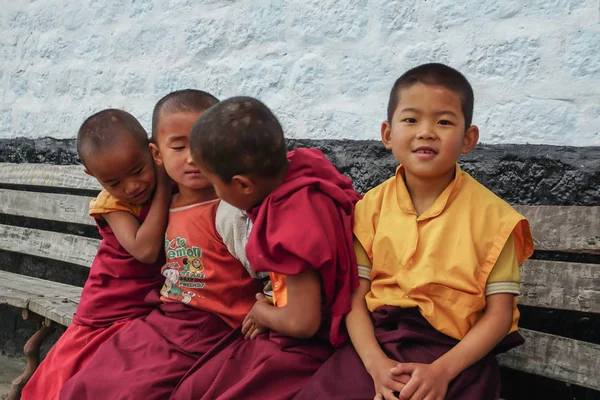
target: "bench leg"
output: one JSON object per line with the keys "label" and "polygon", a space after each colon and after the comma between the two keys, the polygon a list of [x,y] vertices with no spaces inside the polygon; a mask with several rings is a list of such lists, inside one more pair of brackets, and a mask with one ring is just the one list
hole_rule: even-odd
{"label": "bench leg", "polygon": [[36,370],[40,362],[40,348],[45,340],[55,329],[52,325],[43,324],[38,322],[38,330],[27,342],[24,347],[24,352],[27,364],[24,372],[18,377],[13,380],[11,388],[5,400],[19,400],[21,396],[21,391]]}

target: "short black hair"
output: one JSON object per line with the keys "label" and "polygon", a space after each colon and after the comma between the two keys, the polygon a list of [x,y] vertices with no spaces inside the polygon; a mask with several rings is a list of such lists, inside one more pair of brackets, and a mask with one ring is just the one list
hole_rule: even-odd
{"label": "short black hair", "polygon": [[139,143],[140,147],[148,147],[148,135],[146,131],[135,117],[126,111],[118,109],[105,109],[94,114],[86,119],[81,126],[78,132],[77,139],[77,149],[80,160],[85,165],[85,156],[91,151],[98,152],[118,144],[123,137],[128,136],[134,139]]}
{"label": "short black hair", "polygon": [[258,100],[250,97],[234,97],[223,101],[206,111],[195,123],[190,134],[190,146],[192,158],[196,161],[200,159],[205,166],[220,177],[224,182],[230,182],[232,177],[236,175],[252,175],[264,177],[276,177],[288,166],[286,143],[281,125],[275,116],[267,106]]}
{"label": "short black hair", "polygon": [[193,112],[202,112],[206,110],[219,102],[217,98],[211,94],[202,90],[190,89],[185,89],[172,92],[160,99],[154,107],[152,119],[152,140],[154,141],[158,131],[158,126],[162,113]]}
{"label": "short black hair", "polygon": [[393,115],[397,107],[401,90],[409,87],[417,83],[422,83],[428,85],[437,85],[442,86],[454,92],[460,97],[462,110],[465,120],[465,129],[469,128],[472,122],[474,102],[474,95],[472,87],[466,78],[458,71],[448,66],[438,63],[428,63],[413,68],[406,72],[399,78],[395,82],[391,91],[388,104],[387,113],[388,122],[391,124]]}

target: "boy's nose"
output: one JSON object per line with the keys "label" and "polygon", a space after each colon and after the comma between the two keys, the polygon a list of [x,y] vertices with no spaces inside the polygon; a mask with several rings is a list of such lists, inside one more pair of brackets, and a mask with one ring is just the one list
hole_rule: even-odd
{"label": "boy's nose", "polygon": [[126,193],[129,194],[127,195],[136,193],[139,189],[140,185],[136,182],[131,182],[127,184],[126,189]]}
{"label": "boy's nose", "polygon": [[434,139],[436,138],[436,134],[434,128],[429,126],[425,126],[420,131],[418,137],[420,139],[426,139],[424,140],[430,139]]}

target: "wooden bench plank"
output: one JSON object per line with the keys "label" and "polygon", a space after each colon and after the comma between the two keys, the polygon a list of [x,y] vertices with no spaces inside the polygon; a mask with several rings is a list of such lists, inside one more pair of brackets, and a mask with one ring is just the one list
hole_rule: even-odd
{"label": "wooden bench plank", "polygon": [[600,207],[568,206],[514,206],[518,211],[527,217],[530,223],[534,239],[535,249],[545,251],[588,253],[600,254],[600,211]]}
{"label": "wooden bench plank", "polygon": [[499,362],[502,366],[543,376],[600,391],[600,345],[590,343],[539,332],[523,329],[519,329],[526,341],[524,345],[498,356]]}
{"label": "wooden bench plank", "polygon": [[72,318],[80,299],[82,288],[32,277],[12,273],[0,270],[0,304],[7,304],[21,308],[26,308],[40,315],[48,318],[62,325],[68,326],[71,322]]}
{"label": "wooden bench plank", "polygon": [[30,292],[25,292],[20,290],[11,288],[7,288],[0,284],[0,304],[5,304],[16,307],[21,308],[27,308],[29,303],[30,296]]}
{"label": "wooden bench plank", "polygon": [[94,220],[88,215],[89,203],[92,197],[47,193],[27,192],[15,190],[0,189],[0,213],[47,220],[88,225],[95,225]]}
{"label": "wooden bench plank", "polygon": [[3,292],[9,289],[35,295],[37,297],[41,296],[56,297],[57,293],[61,293],[59,297],[64,297],[74,299],[78,298],[81,294],[82,288],[66,284],[55,282],[33,277],[22,275],[0,270],[0,287]]}
{"label": "wooden bench plank", "polygon": [[539,260],[528,260],[521,269],[521,294],[518,301],[520,305],[598,313],[600,313],[600,265]]}
{"label": "wooden bench plank", "polygon": [[75,189],[98,190],[102,190],[102,188],[94,178],[84,173],[84,168],[80,165],[74,165],[62,166],[43,164],[33,164],[25,163],[21,164],[3,163],[0,166],[0,184],[21,185]]}
{"label": "wooden bench plank", "polygon": [[0,250],[21,253],[39,257],[61,261],[82,266],[89,268],[96,254],[100,240],[73,235],[5,225],[0,225]]}
{"label": "wooden bench plank", "polygon": [[76,311],[79,302],[79,298],[70,299],[70,298],[42,297],[31,299],[28,307],[32,312],[45,317],[63,326],[69,326],[72,322],[73,317]]}

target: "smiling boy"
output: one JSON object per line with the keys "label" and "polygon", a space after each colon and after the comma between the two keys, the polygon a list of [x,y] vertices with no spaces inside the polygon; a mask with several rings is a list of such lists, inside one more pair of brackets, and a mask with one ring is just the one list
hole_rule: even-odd
{"label": "smiling boy", "polygon": [[296,399],[409,399],[413,400],[468,399],[494,399],[499,397],[499,371],[494,355],[523,342],[516,329],[519,316],[515,299],[519,292],[519,266],[532,254],[533,244],[527,220],[461,169],[457,163],[459,156],[473,150],[479,138],[479,130],[472,123],[474,97],[472,88],[464,76],[450,67],[440,64],[425,64],[408,71],[396,81],[390,95],[387,120],[381,126],[382,142],[400,164],[394,176],[370,191],[357,204],[354,219],[355,248],[359,265],[360,287],[353,293],[352,310],[345,318],[353,346],[343,348],[333,355]]}

